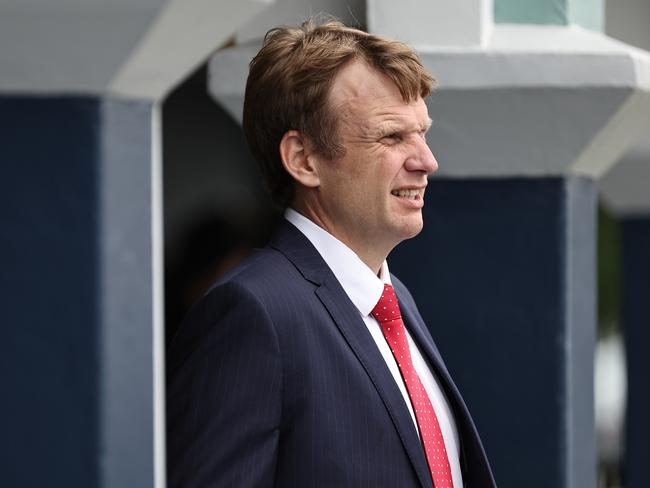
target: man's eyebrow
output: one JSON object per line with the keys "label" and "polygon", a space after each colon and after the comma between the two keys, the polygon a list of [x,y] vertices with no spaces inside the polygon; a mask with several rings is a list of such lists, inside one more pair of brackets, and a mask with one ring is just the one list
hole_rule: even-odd
{"label": "man's eyebrow", "polygon": [[365,133],[370,137],[375,138],[379,137],[383,137],[392,133],[400,132],[402,129],[399,125],[392,122],[385,122],[373,127],[366,127]]}
{"label": "man's eyebrow", "polygon": [[[385,134],[405,132],[409,132],[409,128],[401,123],[392,121],[388,121],[381,124],[374,130],[371,132],[381,135]],[[430,128],[434,121],[430,118],[427,118],[427,121],[422,124],[415,125],[411,130],[418,131],[426,131]]]}

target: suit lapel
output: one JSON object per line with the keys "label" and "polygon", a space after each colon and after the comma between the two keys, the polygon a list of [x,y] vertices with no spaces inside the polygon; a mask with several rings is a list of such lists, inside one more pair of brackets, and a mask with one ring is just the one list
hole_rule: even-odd
{"label": "suit lapel", "polygon": [[283,222],[270,242],[271,246],[284,254],[296,267],[307,280],[317,285],[316,294],[359,361],[376,389],[394,425],[423,487],[431,487],[431,479],[422,447],[412,420],[403,398],[379,350],[356,308],[347,296],[332,272],[312,245],[295,227],[287,222]]}
{"label": "suit lapel", "polygon": [[329,280],[317,289],[316,293],[367,373],[381,398],[391,418],[423,486],[430,486],[430,476],[420,441],[403,398],[385,362],[357,310],[344,293],[338,282],[333,283]]}

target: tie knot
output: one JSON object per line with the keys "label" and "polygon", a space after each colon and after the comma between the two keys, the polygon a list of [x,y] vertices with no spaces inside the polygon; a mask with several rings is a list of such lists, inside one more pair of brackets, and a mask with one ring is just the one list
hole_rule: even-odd
{"label": "tie knot", "polygon": [[382,294],[377,304],[371,312],[373,316],[380,324],[397,319],[401,319],[401,315],[396,295],[392,286],[388,284],[385,284]]}

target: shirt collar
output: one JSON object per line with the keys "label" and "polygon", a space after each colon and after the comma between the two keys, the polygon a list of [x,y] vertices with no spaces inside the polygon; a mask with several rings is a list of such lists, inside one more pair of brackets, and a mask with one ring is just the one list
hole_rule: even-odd
{"label": "shirt collar", "polygon": [[287,208],[285,212],[284,217],[301,231],[317,250],[337,279],[352,302],[363,316],[369,315],[379,300],[384,288],[384,284],[391,284],[389,269],[385,259],[381,266],[379,276],[375,275],[372,271],[352,250],[339,240],[309,219],[291,208]]}

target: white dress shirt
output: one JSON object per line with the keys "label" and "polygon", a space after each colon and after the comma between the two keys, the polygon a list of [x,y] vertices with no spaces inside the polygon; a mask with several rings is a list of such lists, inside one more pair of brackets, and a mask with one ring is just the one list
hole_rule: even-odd
{"label": "white dress shirt", "polygon": [[[391,284],[387,261],[383,262],[378,277],[350,248],[313,222],[291,208],[287,208],[284,217],[300,230],[314,246],[331,270],[352,302],[359,311],[384,360],[401,392],[416,429],[418,431],[417,423],[411,402],[396,361],[387,343],[379,324],[371,314],[383,291],[385,284]],[[440,426],[451,467],[452,478],[454,487],[459,488],[463,486],[459,459],[460,449],[458,434],[451,409],[439,384],[426,360],[413,340],[409,331],[405,328],[413,365],[419,376],[432,404]]]}

